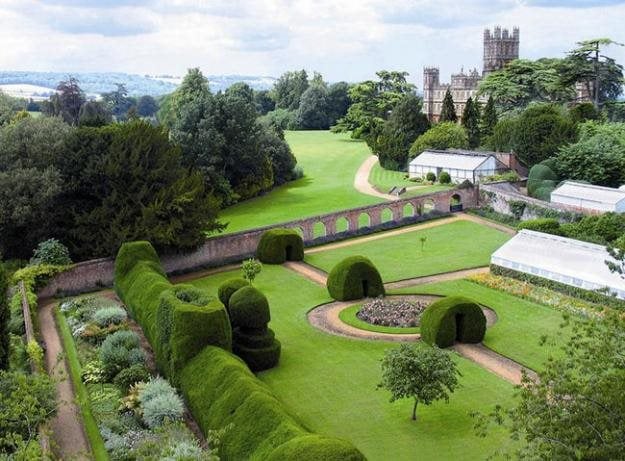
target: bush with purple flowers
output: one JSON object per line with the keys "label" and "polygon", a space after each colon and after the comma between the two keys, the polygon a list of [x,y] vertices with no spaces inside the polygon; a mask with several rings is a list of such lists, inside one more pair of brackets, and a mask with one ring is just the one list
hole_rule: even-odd
{"label": "bush with purple flowers", "polygon": [[421,315],[426,308],[428,304],[422,301],[392,300],[380,297],[369,302],[365,303],[357,313],[357,317],[362,320],[371,324],[395,327],[414,327],[419,325]]}

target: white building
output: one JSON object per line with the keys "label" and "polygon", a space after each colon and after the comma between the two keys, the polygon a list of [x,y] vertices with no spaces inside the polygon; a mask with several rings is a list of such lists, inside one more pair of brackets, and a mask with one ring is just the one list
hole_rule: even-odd
{"label": "white building", "polygon": [[478,183],[482,177],[489,176],[503,172],[509,169],[492,154],[483,152],[459,150],[426,150],[410,162],[408,168],[409,177],[414,178],[418,177],[425,178],[428,172],[434,173],[437,179],[444,170],[450,175],[452,182],[459,183],[468,180],[473,183]]}
{"label": "white building", "polygon": [[527,230],[522,230],[492,254],[491,259],[492,264],[587,290],[598,290],[607,288],[620,299],[625,299],[625,282],[620,275],[611,272],[605,262],[607,260],[614,261],[604,246],[558,236]]}
{"label": "white building", "polygon": [[625,190],[618,189],[570,181],[565,181],[551,193],[551,202],[583,210],[590,210],[604,212],[617,212],[621,213],[625,212]]}

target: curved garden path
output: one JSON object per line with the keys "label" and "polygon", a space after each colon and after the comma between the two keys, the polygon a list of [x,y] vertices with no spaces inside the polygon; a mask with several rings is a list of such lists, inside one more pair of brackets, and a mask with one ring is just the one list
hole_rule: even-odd
{"label": "curved garden path", "polygon": [[400,200],[398,199],[401,197],[380,192],[373,187],[369,182],[370,173],[372,169],[378,161],[377,155],[370,155],[357,170],[354,180],[354,188],[358,191],[364,194],[392,201]]}
{"label": "curved garden path", "polygon": [[63,353],[63,346],[56,325],[53,309],[57,302],[53,299],[40,300],[38,313],[42,338],[46,346],[45,359],[46,368],[49,374],[57,383],[57,396],[58,402],[56,415],[51,421],[50,425],[53,432],[53,439],[56,446],[53,446],[54,451],[58,452],[60,459],[69,460],[91,460],[91,449],[83,428],[82,418],[79,407],[76,403],[76,397]]}

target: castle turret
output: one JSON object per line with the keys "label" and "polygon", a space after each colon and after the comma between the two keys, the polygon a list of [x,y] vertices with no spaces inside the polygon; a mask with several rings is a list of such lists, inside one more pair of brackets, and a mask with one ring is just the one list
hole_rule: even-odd
{"label": "castle turret", "polygon": [[520,35],[518,27],[514,27],[511,35],[508,29],[502,29],[498,25],[492,32],[489,29],[485,29],[483,43],[484,50],[483,63],[483,77],[494,71],[501,69],[509,62],[519,58],[519,51]]}
{"label": "castle turret", "polygon": [[423,111],[430,119],[434,113],[434,89],[440,86],[440,70],[436,67],[424,67],[423,88]]}

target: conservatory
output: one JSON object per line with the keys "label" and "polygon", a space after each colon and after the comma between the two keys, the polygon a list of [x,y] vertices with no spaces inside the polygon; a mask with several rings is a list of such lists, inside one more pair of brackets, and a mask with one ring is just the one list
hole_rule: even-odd
{"label": "conservatory", "polygon": [[616,212],[621,213],[625,212],[625,190],[570,181],[565,181],[561,185],[551,192],[551,202],[568,206],[584,210],[588,210],[604,212]]}
{"label": "conservatory", "polygon": [[606,260],[614,261],[603,246],[563,237],[527,230],[522,230],[491,255],[491,264],[586,290],[597,290],[606,289],[620,299],[625,299],[625,280],[618,274],[611,272],[606,264]]}
{"label": "conservatory", "polygon": [[506,166],[493,155],[488,153],[483,152],[460,150],[426,150],[410,162],[408,168],[409,178],[416,178],[418,177],[425,178],[428,173],[433,173],[438,179],[442,172],[448,172],[453,183],[460,183],[467,180],[473,183],[479,182],[482,177],[495,175],[510,170]]}

